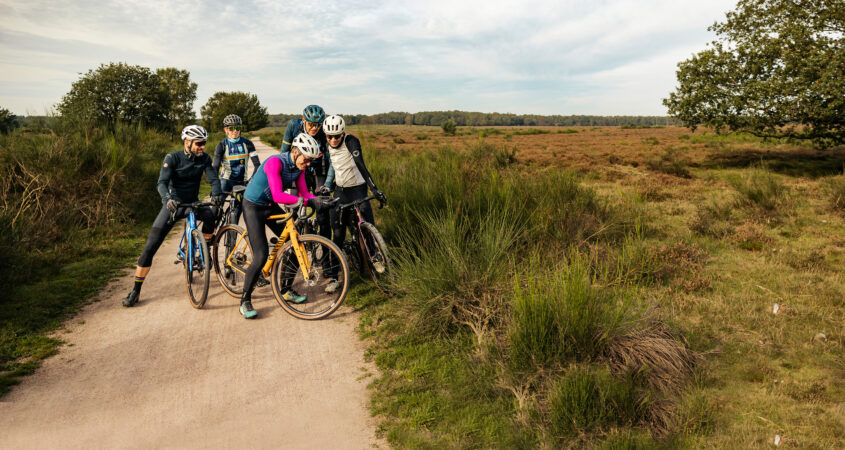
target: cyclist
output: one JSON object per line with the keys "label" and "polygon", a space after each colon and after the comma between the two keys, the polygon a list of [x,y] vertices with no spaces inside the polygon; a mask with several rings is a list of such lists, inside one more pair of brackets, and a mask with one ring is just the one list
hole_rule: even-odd
{"label": "cyclist", "polygon": [[[293,139],[302,133],[306,133],[318,142],[322,156],[314,160],[306,172],[306,183],[310,191],[316,194],[316,189],[324,184],[329,166],[326,137],[322,129],[322,124],[326,116],[324,109],[317,105],[310,105],[304,108],[302,117],[289,120],[281,147],[281,153],[289,152]],[[316,218],[318,229],[318,234],[330,239],[331,233],[330,217],[327,211],[317,211]]]}
{"label": "cyclist", "polygon": [[[142,285],[150,270],[153,258],[166,236],[176,222],[170,218],[179,219],[187,217],[187,209],[178,207],[179,203],[191,203],[197,201],[201,179],[204,172],[211,187],[212,202],[216,205],[222,204],[223,199],[220,188],[220,182],[216,172],[212,167],[212,159],[204,151],[208,136],[207,130],[197,125],[189,125],[182,130],[181,136],[183,140],[184,149],[167,154],[164,159],[157,185],[158,192],[162,199],[163,205],[152,226],[144,248],[138,260],[136,270],[134,288],[122,302],[123,306],[130,307],[138,302]],[[207,241],[211,239],[215,222],[215,216],[210,207],[202,207],[194,210],[196,217],[202,221],[202,230]]]}
{"label": "cyclist", "polygon": [[[308,192],[305,180],[305,171],[312,162],[322,156],[319,143],[312,137],[305,133],[300,133],[292,142],[291,151],[267,158],[257,171],[249,183],[245,192],[243,201],[244,217],[253,254],[252,260],[246,271],[244,279],[244,291],[240,305],[240,312],[247,320],[256,317],[258,312],[253,309],[251,302],[251,294],[261,269],[270,254],[265,229],[265,224],[278,236],[283,230],[283,226],[266,219],[270,216],[284,213],[278,203],[294,206],[300,206],[304,203],[317,210],[323,209],[325,202],[323,198],[314,196]],[[300,295],[291,288],[292,279],[285,279],[281,289],[282,297],[288,302],[301,303],[307,300],[306,296]],[[299,195],[294,196],[283,191],[295,187]]]}
{"label": "cyclist", "polygon": [[[345,133],[345,121],[340,115],[331,115],[324,120],[323,129],[328,141],[329,167],[325,184],[317,191],[323,193],[334,190],[339,198],[338,203],[345,204],[366,197],[368,187],[380,201],[386,202],[386,195],[377,188],[363,160],[360,141],[353,135]],[[331,209],[331,220],[333,235],[333,242],[341,248],[345,239],[347,225],[358,218],[352,216],[354,210],[348,209],[342,213],[342,218],[336,209]],[[373,213],[369,202],[364,202],[359,207],[365,221],[374,223]],[[340,284],[334,280],[326,286],[326,291],[330,293],[335,291]]]}
{"label": "cyclist", "polygon": [[[240,117],[234,114],[229,114],[223,120],[224,131],[227,136],[219,143],[215,149],[212,166],[218,173],[220,178],[221,190],[224,194],[231,194],[233,186],[245,185],[248,180],[247,173],[247,158],[251,160],[254,168],[253,173],[257,170],[261,163],[254,145],[251,141],[240,136],[242,128],[242,121]],[[241,207],[237,206],[234,211],[236,223],[241,215]]]}

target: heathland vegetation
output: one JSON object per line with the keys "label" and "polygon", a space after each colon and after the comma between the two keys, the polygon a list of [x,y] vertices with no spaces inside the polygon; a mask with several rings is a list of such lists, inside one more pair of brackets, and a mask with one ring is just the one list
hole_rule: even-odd
{"label": "heathland vegetation", "polygon": [[[363,315],[361,331],[380,370],[374,377],[373,406],[387,439],[398,448],[456,447],[743,448],[764,446],[779,435],[782,442],[814,448],[836,447],[845,437],[843,399],[843,307],[845,256],[843,200],[845,148],[818,150],[741,134],[693,133],[682,128],[590,127],[459,127],[452,137],[438,127],[398,126],[355,126],[351,132],[362,138],[369,167],[391,200],[390,208],[377,211],[377,221],[397,255],[398,269],[394,297],[388,298],[361,282],[349,300]],[[261,130],[265,142],[280,138],[279,130]]]}

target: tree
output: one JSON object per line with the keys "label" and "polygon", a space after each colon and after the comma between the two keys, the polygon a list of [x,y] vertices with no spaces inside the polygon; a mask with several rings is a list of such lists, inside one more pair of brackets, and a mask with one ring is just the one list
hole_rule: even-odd
{"label": "tree", "polygon": [[63,97],[58,109],[64,121],[68,121],[74,124],[98,124],[112,126],[118,122],[166,128],[170,99],[158,76],[145,67],[128,65],[124,63],[109,63],[89,72],[73,83],[70,91]]}
{"label": "tree", "polygon": [[180,70],[173,67],[169,68],[157,69],[156,74],[160,80],[161,89],[169,95],[169,108],[166,116],[168,123],[172,124],[172,130],[180,130],[185,126],[196,122],[193,106],[196,99],[197,84],[190,81],[190,73],[185,70]]}
{"label": "tree", "polygon": [[246,131],[258,129],[267,126],[269,119],[266,107],[262,107],[259,102],[257,96],[242,92],[221,92],[215,93],[200,109],[204,127],[210,130],[222,129],[223,118],[230,114],[235,114],[241,117]]}
{"label": "tree", "polygon": [[454,121],[450,119],[443,122],[442,121],[441,127],[443,130],[444,134],[449,135],[455,135],[456,133],[456,125]]}
{"label": "tree", "polygon": [[677,75],[679,86],[663,103],[671,114],[693,130],[699,125],[751,133],[758,136],[809,139],[822,146],[845,143],[845,47],[842,42],[845,31],[845,3],[840,0],[739,0],[736,10],[728,13],[725,22],[713,24],[708,30],[717,32],[717,39],[710,43],[709,48],[678,64]]}
{"label": "tree", "polygon": [[8,134],[20,125],[19,121],[17,120],[17,116],[13,114],[8,110],[4,108],[0,108],[0,134]]}

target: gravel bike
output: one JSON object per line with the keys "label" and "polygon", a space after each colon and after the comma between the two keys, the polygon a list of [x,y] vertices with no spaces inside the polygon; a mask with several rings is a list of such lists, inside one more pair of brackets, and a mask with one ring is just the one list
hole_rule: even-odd
{"label": "gravel bike", "polygon": [[[297,231],[316,211],[307,212],[307,207],[284,208],[289,212],[268,217],[285,226],[280,236],[270,240],[272,246],[268,258],[261,271],[261,275],[270,277],[273,293],[277,302],[286,312],[299,319],[314,320],[327,317],[341,306],[347,295],[349,283],[348,261],[338,247],[330,240],[319,235],[301,234]],[[247,230],[239,225],[228,224],[220,229],[215,239],[212,250],[213,262],[222,286],[226,292],[234,297],[240,297],[244,291],[243,278],[253,258]],[[298,304],[286,301],[282,296],[290,288],[307,297],[305,302]],[[227,233],[235,233],[237,237],[232,249],[227,251],[224,240]],[[226,267],[239,275],[236,277],[224,277]],[[334,289],[328,287],[335,281]]]}
{"label": "gravel bike", "polygon": [[[246,190],[245,186],[238,185],[233,187],[232,192],[218,212],[213,243],[221,239],[225,254],[230,254],[237,240],[238,233],[229,228],[224,232],[223,229],[226,225],[238,225],[238,221],[236,216],[236,212],[243,200],[243,194]],[[219,279],[221,277],[229,279],[231,284],[235,285],[243,283],[243,274],[233,270],[230,266],[224,265],[220,266],[214,264],[215,270]]]}
{"label": "gravel bike", "polygon": [[373,195],[345,204],[338,205],[338,220],[343,220],[345,210],[352,209],[355,213],[355,218],[345,225],[350,229],[350,238],[343,243],[343,250],[349,259],[352,266],[357,267],[361,273],[368,272],[379,290],[387,295],[387,283],[392,275],[392,264],[387,245],[375,225],[364,220],[359,208],[362,203],[375,199],[379,201],[379,208],[383,208],[385,202]]}
{"label": "gravel bike", "polygon": [[[197,228],[197,222],[194,209],[211,205],[211,203],[203,202],[179,203],[178,207],[187,209],[187,215],[177,254],[177,259],[174,264],[182,264],[185,270],[185,279],[191,305],[197,309],[202,308],[206,301],[208,292],[211,267],[209,257],[209,250],[205,239],[200,229]],[[171,215],[171,221],[175,221],[175,210]]]}

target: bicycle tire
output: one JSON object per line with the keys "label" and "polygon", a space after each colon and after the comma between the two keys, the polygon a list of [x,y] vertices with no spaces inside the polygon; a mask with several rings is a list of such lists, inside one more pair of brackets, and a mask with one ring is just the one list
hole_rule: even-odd
{"label": "bicycle tire", "polygon": [[[271,279],[274,296],[281,307],[292,316],[306,320],[322,319],[329,316],[342,305],[348,292],[349,282],[349,267],[346,259],[340,250],[330,239],[317,235],[299,235],[298,239],[304,248],[310,267],[309,281],[305,279],[290,241],[285,243],[273,265]],[[308,299],[303,303],[297,304],[285,301],[282,295],[282,286],[288,286],[301,295],[305,295]],[[336,279],[341,283],[333,293],[326,292],[326,288],[332,278],[330,271],[336,271]]]}
{"label": "bicycle tire", "polygon": [[[213,265],[219,281],[225,292],[234,297],[239,298],[243,295],[245,273],[253,258],[253,255],[246,230],[237,225],[228,224],[221,228],[216,235],[214,240],[212,254]],[[230,258],[231,264],[227,264],[227,259],[233,251],[237,253]],[[242,239],[238,242],[240,235]]]}
{"label": "bicycle tire", "polygon": [[[193,229],[190,234],[191,245],[185,245],[183,265],[185,269],[186,277],[186,283],[189,296],[189,300],[192,306],[197,309],[203,308],[207,298],[210,276],[210,268],[209,253],[207,245],[203,235],[199,230]],[[192,261],[191,269],[189,269],[188,260]]]}
{"label": "bicycle tire", "polygon": [[[388,285],[392,276],[392,261],[389,254],[387,245],[380,233],[372,223],[364,222],[359,225],[361,236],[360,240],[361,250],[361,254],[364,258],[365,265],[376,287],[386,295],[389,295],[388,290]],[[374,247],[369,249],[365,245]]]}
{"label": "bicycle tire", "polygon": [[347,240],[343,242],[343,247],[342,249],[347,259],[350,268],[364,274],[365,270],[362,264],[362,256],[360,247],[355,240]]}

